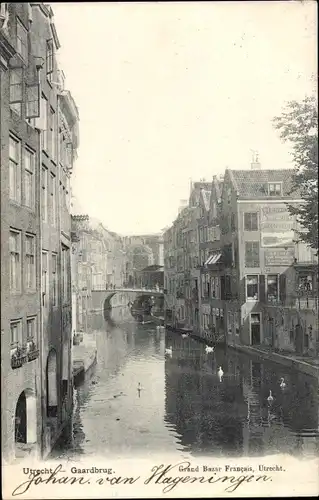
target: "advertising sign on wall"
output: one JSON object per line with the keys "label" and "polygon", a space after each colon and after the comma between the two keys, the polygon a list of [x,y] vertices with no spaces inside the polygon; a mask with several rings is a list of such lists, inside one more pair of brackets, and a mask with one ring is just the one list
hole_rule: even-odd
{"label": "advertising sign on wall", "polygon": [[294,225],[294,219],[290,214],[286,205],[282,203],[283,204],[270,204],[261,208],[260,218],[261,236],[261,246],[265,248],[273,247],[282,247],[293,246],[294,233],[293,229]]}
{"label": "advertising sign on wall", "polygon": [[294,249],[290,247],[286,250],[282,248],[266,249],[264,253],[265,261],[265,267],[278,266],[283,266],[287,265],[288,266],[292,264],[294,260]]}

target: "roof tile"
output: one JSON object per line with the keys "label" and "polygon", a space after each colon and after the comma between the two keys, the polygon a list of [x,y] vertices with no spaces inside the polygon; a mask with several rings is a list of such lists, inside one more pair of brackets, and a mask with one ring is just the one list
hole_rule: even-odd
{"label": "roof tile", "polygon": [[282,182],[282,197],[298,197],[301,195],[295,190],[293,196],[290,192],[292,188],[292,176],[295,170],[289,169],[278,169],[276,170],[230,170],[236,184],[235,187],[238,191],[239,196],[242,198],[253,198],[268,197],[268,183],[277,183]]}

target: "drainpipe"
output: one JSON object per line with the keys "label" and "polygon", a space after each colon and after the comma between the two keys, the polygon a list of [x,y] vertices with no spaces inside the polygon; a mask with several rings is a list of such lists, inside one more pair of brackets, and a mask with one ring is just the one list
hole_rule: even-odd
{"label": "drainpipe", "polygon": [[41,456],[43,456],[44,450],[44,442],[45,431],[44,422],[45,418],[44,413],[44,406],[43,375],[45,370],[44,361],[43,321],[43,309],[42,286],[42,212],[41,201],[42,179],[42,164],[41,157],[42,159],[41,140],[41,130],[37,128],[38,136],[38,165],[39,177],[37,198],[38,200],[38,208],[37,212],[39,223],[39,243],[38,247],[39,263],[39,279],[40,285],[39,287],[40,291],[39,295],[40,301],[40,332],[39,339],[40,361],[40,379],[41,423],[41,439],[40,446]]}

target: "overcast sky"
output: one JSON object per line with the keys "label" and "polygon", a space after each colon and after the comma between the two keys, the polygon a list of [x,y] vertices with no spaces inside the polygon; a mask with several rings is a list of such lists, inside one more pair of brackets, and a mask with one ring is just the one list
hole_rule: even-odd
{"label": "overcast sky", "polygon": [[59,3],[52,5],[61,46],[59,50],[59,63],[66,76],[66,88],[70,90],[78,106],[80,115],[80,145],[72,181],[73,191],[83,212],[98,218],[110,229],[122,234],[158,232],[174,220],[181,199],[188,198],[190,180],[211,179],[213,175],[223,173],[226,167],[235,169],[249,168],[252,148],[258,150],[263,168],[291,168],[288,146],[281,143],[271,123],[272,116],[279,114],[286,100],[303,98],[311,90],[310,75],[316,71],[316,2],[284,2],[277,2]]}

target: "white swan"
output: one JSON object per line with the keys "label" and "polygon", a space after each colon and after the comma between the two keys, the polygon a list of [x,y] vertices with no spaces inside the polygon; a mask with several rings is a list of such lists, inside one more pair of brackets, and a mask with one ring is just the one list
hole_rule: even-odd
{"label": "white swan", "polygon": [[281,379],[280,386],[283,390],[286,386],[286,384],[283,377]]}
{"label": "white swan", "polygon": [[205,349],[206,353],[210,353],[214,352],[214,347],[209,347],[211,346],[206,345]]}
{"label": "white swan", "polygon": [[172,356],[173,351],[172,350],[172,346],[169,346],[171,347],[165,349],[165,353],[171,356]]}
{"label": "white swan", "polygon": [[224,373],[221,366],[220,366],[218,371],[218,375],[221,380],[222,378],[224,374]]}
{"label": "white swan", "polygon": [[273,399],[272,392],[270,389],[269,395],[267,399],[268,403],[272,403],[274,398]]}

